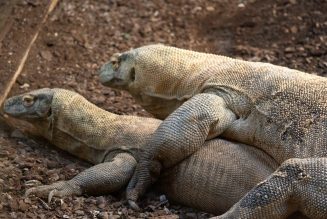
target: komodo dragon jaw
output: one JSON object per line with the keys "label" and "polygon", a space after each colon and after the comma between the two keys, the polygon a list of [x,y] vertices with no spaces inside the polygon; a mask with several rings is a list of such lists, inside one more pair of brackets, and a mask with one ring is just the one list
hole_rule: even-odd
{"label": "komodo dragon jaw", "polygon": [[47,117],[51,116],[51,107],[54,91],[48,88],[43,88],[45,89],[36,90],[7,99],[4,103],[4,112],[10,116],[26,120],[46,119]]}

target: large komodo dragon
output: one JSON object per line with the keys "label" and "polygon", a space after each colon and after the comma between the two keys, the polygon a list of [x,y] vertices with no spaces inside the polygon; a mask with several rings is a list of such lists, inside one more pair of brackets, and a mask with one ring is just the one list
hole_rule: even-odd
{"label": "large komodo dragon", "polygon": [[[112,192],[125,186],[132,176],[139,156],[143,152],[143,146],[162,121],[156,119],[131,116],[116,115],[101,109],[89,102],[79,94],[71,91],[60,89],[51,89],[45,88],[9,98],[4,105],[4,111],[10,116],[30,122],[35,127],[33,133],[43,136],[56,146],[96,165],[82,172],[69,181],[63,181],[48,185],[28,189],[26,194],[35,194],[41,196],[48,196],[49,202],[53,196],[61,197],[74,194],[79,195],[85,192],[98,194]],[[158,188],[171,199],[186,205],[217,214],[226,211],[254,186],[272,173],[278,166],[277,162],[260,150],[253,147],[229,142],[225,140],[214,139],[206,142],[196,153],[170,169],[165,171],[159,181]]]}
{"label": "large komodo dragon", "polygon": [[[113,56],[110,62],[104,65],[100,71],[100,80],[104,85],[129,91],[144,108],[158,118],[166,118],[149,140],[137,166],[136,171],[127,188],[127,197],[132,204],[152,181],[150,167],[151,162],[160,163],[165,169],[173,166],[202,147],[204,141],[218,136],[257,147],[263,150],[277,161],[281,166],[267,180],[255,187],[226,213],[220,218],[282,218],[298,208],[306,215],[313,218],[327,218],[327,79],[287,68],[265,63],[243,61],[217,55],[201,53],[162,45],[151,45],[135,49]],[[212,177],[212,181],[218,180]]]}

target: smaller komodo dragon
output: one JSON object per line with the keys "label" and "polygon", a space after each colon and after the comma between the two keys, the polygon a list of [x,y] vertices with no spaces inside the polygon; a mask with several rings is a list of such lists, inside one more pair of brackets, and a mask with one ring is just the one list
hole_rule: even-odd
{"label": "smaller komodo dragon", "polygon": [[[33,125],[38,133],[60,148],[78,157],[96,165],[82,172],[70,180],[58,182],[51,185],[45,185],[28,189],[26,193],[41,196],[48,196],[49,202],[53,196],[81,195],[82,193],[101,194],[115,191],[125,186],[132,176],[139,156],[143,151],[143,146],[161,123],[159,119],[120,115],[116,115],[99,108],[77,93],[62,89],[51,89],[45,88],[9,98],[4,102],[4,112],[10,116],[27,121]],[[255,185],[270,175],[278,166],[276,161],[262,151],[250,146],[230,142],[225,140],[216,139],[205,142],[203,147],[191,156],[172,168],[164,171],[158,183],[158,188],[174,201],[209,212],[217,214],[225,212]]]}
{"label": "smaller komodo dragon", "polygon": [[220,137],[260,148],[275,159],[281,167],[264,182],[258,185],[221,218],[283,218],[296,208],[306,215],[313,218],[327,218],[327,79],[322,77],[266,63],[244,61],[217,55],[196,52],[162,45],[149,45],[115,55],[100,69],[100,81],[107,86],[126,90],[149,112],[158,118],[165,119],[147,143],[138,163],[135,173],[127,188],[127,197],[132,206],[137,199],[154,180],[150,167],[153,162],[165,169],[175,165],[201,148],[206,140]]}

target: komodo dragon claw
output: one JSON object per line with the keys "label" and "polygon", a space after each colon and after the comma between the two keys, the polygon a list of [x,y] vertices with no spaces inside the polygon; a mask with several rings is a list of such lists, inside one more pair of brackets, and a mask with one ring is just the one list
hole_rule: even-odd
{"label": "komodo dragon claw", "polygon": [[136,203],[135,201],[129,200],[128,199],[128,203],[131,208],[136,211],[139,211],[140,209],[140,208]]}
{"label": "komodo dragon claw", "polygon": [[70,181],[59,181],[61,182],[57,182],[50,185],[46,185],[34,187],[29,189],[25,191],[25,196],[30,196],[28,195],[34,194],[38,196],[44,197],[48,196],[48,203],[50,203],[53,197],[60,197],[60,198],[71,195],[81,195],[82,193],[82,189],[77,185]]}

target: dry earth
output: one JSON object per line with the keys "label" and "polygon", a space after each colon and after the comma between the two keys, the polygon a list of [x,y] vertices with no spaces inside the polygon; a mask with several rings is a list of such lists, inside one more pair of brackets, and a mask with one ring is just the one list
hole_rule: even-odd
{"label": "dry earth", "polygon": [[[327,72],[327,2],[323,0],[205,0],[140,0],[134,1],[112,0],[60,0],[58,5],[45,24],[28,58],[22,73],[13,88],[11,94],[22,93],[33,89],[45,87],[61,87],[77,91],[99,106],[109,111],[121,114],[149,115],[136,104],[128,94],[100,86],[97,77],[97,70],[113,53],[151,43],[162,43],[185,48],[227,55],[248,60],[263,61],[286,66],[325,76]],[[0,218],[133,218],[156,217],[205,218],[210,215],[169,203],[162,203],[159,199],[159,194],[149,195],[141,202],[144,212],[134,212],[126,204],[121,193],[96,197],[88,196],[57,199],[49,205],[41,199],[34,197],[23,197],[27,180],[37,180],[43,184],[49,184],[56,181],[70,179],[89,165],[51,146],[43,140],[27,138],[20,133],[0,123]],[[48,2],[44,0],[17,0],[14,9],[14,20],[16,32],[9,41],[2,42],[0,53],[0,80],[5,81],[9,70],[17,60],[15,53],[20,50],[20,46],[28,37],[35,27],[35,23],[40,17],[40,8]],[[33,13],[33,19],[22,19],[27,13]],[[0,0],[0,13],[2,5],[5,1]],[[25,31],[20,31],[23,26]]]}

